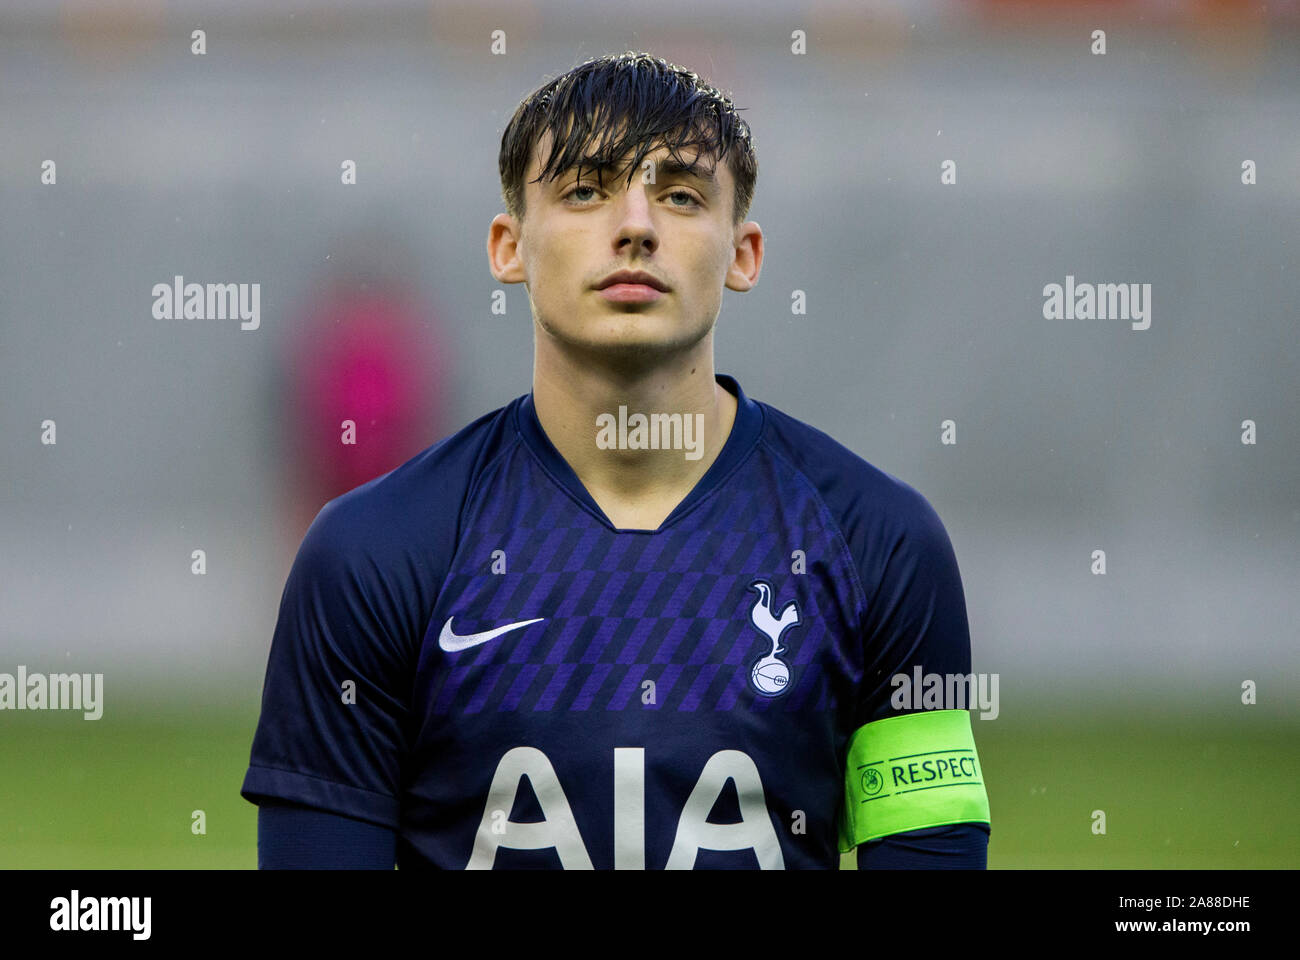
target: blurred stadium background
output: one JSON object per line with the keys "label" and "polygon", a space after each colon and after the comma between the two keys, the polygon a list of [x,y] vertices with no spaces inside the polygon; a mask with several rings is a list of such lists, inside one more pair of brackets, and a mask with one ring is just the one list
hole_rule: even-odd
{"label": "blurred stadium background", "polygon": [[[768,258],[757,290],[725,296],[716,342],[717,370],[737,376],[747,392],[815,425],[927,496],[947,525],[963,573],[977,671],[1000,674],[1000,716],[974,722],[994,815],[990,867],[1297,867],[1300,443],[1296,277],[1300,215],[1300,13],[1293,3],[661,2],[653,5],[513,2],[111,3],[10,0],[0,8],[0,670],[103,672],[105,715],[0,712],[0,867],[253,867],[256,809],[239,797],[280,590],[300,537],[323,502],[530,389],[532,325],[524,289],[506,287],[507,314],[494,315],[483,239],[500,204],[496,160],[501,130],[521,96],[590,55],[639,48],[691,67],[733,94],[754,130],[761,168],[752,216],[764,226]],[[1044,321],[1041,288],[1070,274],[1080,281],[1152,283],[1152,328],[1135,333],[1125,321]],[[178,275],[189,281],[261,283],[261,322],[154,319],[151,288]],[[340,395],[369,415],[346,457],[331,443]],[[939,187],[942,160],[957,162],[958,185]],[[1107,31],[1107,55],[1088,54],[1091,30]],[[939,444],[939,423],[957,421],[958,445]],[[1089,573],[1091,551],[1106,550],[1108,575]],[[207,55],[190,54],[191,30],[206,30]],[[1258,185],[1240,184],[1242,160],[1257,162]],[[340,163],[357,162],[357,185],[340,185]],[[808,315],[791,316],[793,290],[807,292]],[[57,162],[57,187],[40,184],[43,161]],[[791,55],[793,30],[807,31],[808,54]],[[1258,423],[1258,445],[1239,442],[1246,418]],[[45,419],[57,421],[57,446],[40,444]],[[506,30],[506,56],[488,52],[495,29]],[[1258,683],[1258,704],[1240,703],[1244,680]],[[1107,835],[1090,832],[1095,809],[1107,812]],[[206,575],[191,574],[193,550],[206,551]],[[206,812],[206,835],[191,834],[192,811]]]}

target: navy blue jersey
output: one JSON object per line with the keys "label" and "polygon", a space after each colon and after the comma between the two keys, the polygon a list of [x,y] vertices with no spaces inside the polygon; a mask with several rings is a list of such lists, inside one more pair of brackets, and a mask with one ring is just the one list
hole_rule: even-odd
{"label": "navy blue jersey", "polygon": [[923,496],[814,428],[746,395],[732,376],[717,376],[739,402],[731,434],[706,475],[656,530],[619,530],[610,522],[541,429],[530,393],[475,421],[392,471],[327,503],[306,534],[284,590],[269,659],[260,717],[241,794],[255,803],[274,798],[394,828],[401,868],[837,868],[849,739],[860,726],[901,712],[889,703],[895,674],[969,674],[970,644],[964,597],[954,552],[940,520]]}

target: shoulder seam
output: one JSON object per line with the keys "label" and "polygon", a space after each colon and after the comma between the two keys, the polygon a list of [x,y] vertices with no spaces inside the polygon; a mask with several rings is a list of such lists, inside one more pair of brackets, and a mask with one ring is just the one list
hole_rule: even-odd
{"label": "shoulder seam", "polygon": [[[455,527],[448,555],[448,567],[441,571],[440,578],[434,591],[429,609],[421,614],[422,628],[414,648],[414,662],[418,665],[425,639],[433,622],[434,614],[440,601],[455,558],[464,535],[466,516],[481,485],[482,480],[500,459],[512,450],[519,439],[516,430],[514,438],[503,445],[503,449],[486,464],[473,472],[463,498],[458,506]],[[509,417],[508,428],[513,427],[513,417]],[[480,451],[487,441],[480,439]],[[415,675],[412,671],[412,684]]]}
{"label": "shoulder seam", "polygon": [[784,464],[807,486],[819,507],[824,519],[834,532],[853,581],[861,606],[859,613],[859,627],[864,622],[868,603],[868,598],[857,567],[857,563],[848,545],[839,521],[826,503],[815,483],[796,465],[788,458],[763,434],[758,442],[765,446],[772,455]]}
{"label": "shoulder seam", "polygon": [[463,525],[466,514],[479,490],[483,479],[495,466],[499,461],[514,450],[516,446],[522,443],[522,438],[518,430],[511,422],[512,437],[495,456],[478,470],[474,474],[458,513],[457,526],[453,548],[453,555],[460,542]]}

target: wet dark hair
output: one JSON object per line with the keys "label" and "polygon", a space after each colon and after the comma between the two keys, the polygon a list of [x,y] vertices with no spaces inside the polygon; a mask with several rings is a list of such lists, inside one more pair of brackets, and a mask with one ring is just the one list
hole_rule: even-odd
{"label": "wet dark hair", "polygon": [[703,160],[726,161],[734,179],[733,223],[743,223],[751,205],[757,174],[757,161],[750,130],[727,95],[701,80],[698,74],[654,56],[632,51],[591,59],[543,85],[520,103],[503,134],[498,160],[503,200],[510,215],[522,220],[525,213],[525,178],[534,150],[548,129],[553,137],[550,155],[544,162],[537,182],[555,178],[571,168],[615,167],[630,152],[628,184],[649,153],[664,146],[677,163],[685,162],[679,151],[693,147],[699,153],[688,166],[692,170]]}

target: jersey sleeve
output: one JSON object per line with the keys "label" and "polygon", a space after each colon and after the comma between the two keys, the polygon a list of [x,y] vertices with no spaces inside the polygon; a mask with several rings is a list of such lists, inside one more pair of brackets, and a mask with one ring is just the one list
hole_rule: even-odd
{"label": "jersey sleeve", "polygon": [[[841,825],[841,851],[888,836],[935,829],[924,843],[913,844],[911,852],[922,859],[932,849],[937,867],[945,855],[938,828],[965,823],[989,826],[988,801],[968,710],[972,688],[970,635],[963,588],[952,543],[936,512],[920,494],[895,480],[893,508],[875,519],[875,536],[862,547],[860,573],[868,598],[863,624],[865,656],[857,719],[846,756],[844,816]],[[967,830],[946,833],[978,840],[985,834]]]}
{"label": "jersey sleeve", "polygon": [[305,807],[266,800],[258,808],[258,868],[265,870],[340,869],[393,870],[396,859],[396,832],[389,828]]}
{"label": "jersey sleeve", "polygon": [[896,531],[881,538],[886,547],[870,559],[863,584],[877,584],[869,598],[864,623],[866,658],[859,721],[864,724],[911,711],[913,706],[900,706],[902,685],[892,678],[903,675],[914,681],[919,667],[920,675],[968,675],[971,668],[971,646],[964,592],[956,558],[949,536],[936,512],[921,495],[913,492],[900,512]]}
{"label": "jersey sleeve", "polygon": [[968,822],[889,835],[857,846],[856,863],[858,870],[936,869],[945,870],[983,870],[987,868],[987,848],[989,837],[988,824]]}
{"label": "jersey sleeve", "polygon": [[327,504],[314,520],[299,549],[284,588],[268,660],[259,719],[241,794],[255,804],[271,799],[290,802],[387,827],[398,827],[400,786],[409,698],[418,648],[411,598],[403,596],[400,553],[390,541],[398,527],[364,515],[365,502],[348,494]]}

